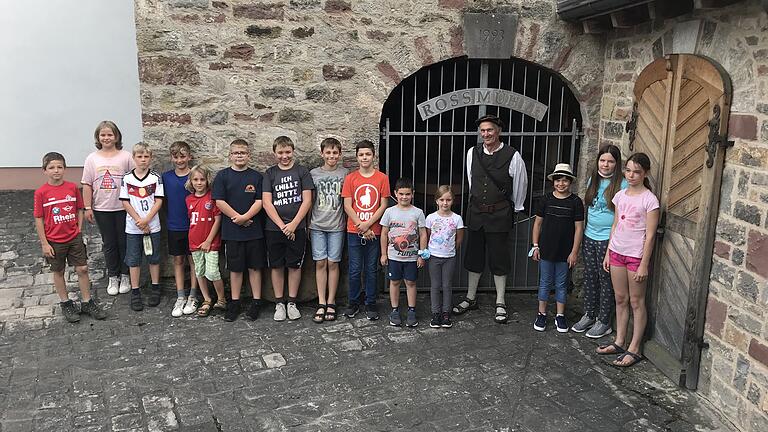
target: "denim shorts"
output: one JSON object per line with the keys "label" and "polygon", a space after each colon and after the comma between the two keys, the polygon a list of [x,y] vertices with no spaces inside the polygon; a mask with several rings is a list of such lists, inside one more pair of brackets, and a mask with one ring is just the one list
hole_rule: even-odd
{"label": "denim shorts", "polygon": [[[138,267],[141,265],[142,259],[145,255],[143,242],[144,234],[126,234],[126,251],[125,264],[129,267]],[[160,264],[160,241],[161,233],[159,232],[149,234],[152,244],[152,255],[146,256],[149,264]]]}
{"label": "denim shorts", "polygon": [[342,258],[343,247],[344,245],[345,232],[341,231],[337,232],[328,232],[316,230],[310,230],[310,237],[312,254],[313,260],[318,261],[327,259],[332,262],[340,262]]}
{"label": "denim shorts", "polygon": [[389,259],[388,261],[387,274],[387,278],[392,281],[406,280],[407,281],[416,281],[418,277],[418,269],[416,261],[406,262]]}

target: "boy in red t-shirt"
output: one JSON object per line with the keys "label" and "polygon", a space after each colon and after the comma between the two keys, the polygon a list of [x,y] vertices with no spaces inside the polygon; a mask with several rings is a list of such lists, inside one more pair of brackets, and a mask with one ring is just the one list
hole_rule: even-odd
{"label": "boy in red t-shirt", "polygon": [[375,149],[372,142],[364,140],[356,144],[356,154],[360,169],[347,175],[342,188],[342,196],[344,200],[344,208],[347,215],[347,237],[349,261],[349,304],[343,314],[349,318],[353,318],[360,308],[361,274],[365,276],[365,294],[366,316],[369,320],[377,320],[379,316],[376,304],[376,275],[379,257],[379,243],[376,238],[381,232],[379,221],[387,207],[387,202],[390,195],[389,179],[387,175],[374,168]]}
{"label": "boy in red t-shirt", "polygon": [[[44,156],[42,167],[49,180],[34,193],[34,213],[36,230],[41,243],[43,255],[51,266],[55,289],[59,296],[62,313],[69,322],[76,322],[80,320],[80,313],[86,313],[99,320],[104,319],[106,315],[102,308],[91,298],[86,249],[81,233],[84,205],[80,191],[74,183],[63,180],[66,164],[64,156],[56,152],[49,152]],[[81,293],[81,312],[68,297],[64,275],[66,262],[75,267]]]}

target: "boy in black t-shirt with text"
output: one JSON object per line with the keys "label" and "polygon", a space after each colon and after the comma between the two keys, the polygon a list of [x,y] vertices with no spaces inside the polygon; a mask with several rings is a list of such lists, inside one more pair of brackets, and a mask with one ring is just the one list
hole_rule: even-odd
{"label": "boy in black t-shirt with text", "polygon": [[[245,140],[236,139],[230,144],[229,157],[232,165],[228,168],[219,171],[213,184],[212,198],[223,215],[221,237],[224,242],[227,267],[230,272],[231,300],[226,306],[225,321],[234,321],[240,312],[240,297],[243,281],[243,274],[247,269],[253,297],[247,316],[253,320],[257,319],[261,300],[261,270],[265,265],[265,243],[262,225],[262,175],[248,166],[250,159],[250,146]],[[213,308],[222,308],[225,303],[220,299]]]}
{"label": "boy in black t-shirt with text", "polygon": [[569,327],[564,315],[567,293],[569,270],[575,266],[583,234],[584,224],[584,209],[582,201],[577,195],[570,192],[570,186],[575,177],[569,164],[556,164],[555,170],[547,177],[553,182],[554,191],[543,196],[537,210],[532,232],[533,245],[529,254],[535,261],[539,261],[540,279],[538,294],[539,306],[537,316],[533,326],[536,331],[546,330],[547,320],[546,309],[550,291],[555,288],[556,310],[555,324],[558,332],[563,333],[567,332]]}
{"label": "boy in black t-shirt with text", "polygon": [[[263,204],[267,217],[265,231],[268,250],[268,265],[271,269],[271,279],[276,301],[274,320],[279,321],[300,319],[301,315],[296,305],[296,300],[301,280],[301,269],[306,251],[306,217],[312,206],[312,192],[315,188],[313,180],[308,169],[296,163],[293,158],[295,146],[292,140],[286,136],[280,136],[273,142],[273,152],[278,163],[266,170],[263,182]],[[288,272],[288,302],[284,297],[284,284],[286,267]]]}

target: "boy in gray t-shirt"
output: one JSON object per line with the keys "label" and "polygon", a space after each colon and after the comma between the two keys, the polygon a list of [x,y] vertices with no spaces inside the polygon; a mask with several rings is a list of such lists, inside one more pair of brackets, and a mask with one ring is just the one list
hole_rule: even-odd
{"label": "boy in gray t-shirt", "polygon": [[311,176],[315,185],[315,191],[309,228],[313,260],[316,262],[316,278],[318,297],[318,308],[313,318],[314,322],[332,321],[336,319],[336,308],[335,299],[339,278],[339,264],[342,256],[346,226],[344,208],[341,193],[344,180],[349,170],[338,164],[341,153],[341,143],[334,138],[325,138],[320,145],[324,164],[310,171]]}
{"label": "boy in gray t-shirt", "polygon": [[413,328],[418,325],[415,312],[416,300],[416,281],[418,274],[418,269],[424,266],[424,259],[419,255],[419,251],[427,248],[428,238],[426,230],[426,223],[423,211],[412,205],[413,191],[412,182],[408,179],[401,179],[396,182],[395,189],[395,195],[397,199],[397,205],[386,210],[380,221],[382,227],[381,238],[381,264],[388,266],[387,275],[390,281],[390,298],[392,310],[389,316],[391,326],[398,326],[402,323],[399,310],[399,298],[401,282],[405,281],[408,305],[406,325]]}

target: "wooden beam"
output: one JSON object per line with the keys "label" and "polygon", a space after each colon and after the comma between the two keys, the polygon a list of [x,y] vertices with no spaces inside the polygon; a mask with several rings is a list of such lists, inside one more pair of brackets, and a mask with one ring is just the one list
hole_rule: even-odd
{"label": "wooden beam", "polygon": [[727,6],[743,1],[744,0],[694,0],[694,9],[710,9],[719,8]]}
{"label": "wooden beam", "polygon": [[663,19],[672,18],[692,11],[694,7],[694,0],[682,0],[672,1],[660,0],[662,1],[657,1],[652,4],[649,4],[649,8],[652,7],[655,16],[650,19]]}
{"label": "wooden beam", "polygon": [[614,28],[630,28],[642,23],[650,20],[648,4],[643,4],[638,6],[619,10],[610,13],[611,22]]}
{"label": "wooden beam", "polygon": [[591,19],[583,20],[582,22],[583,30],[585,34],[596,34],[605,33],[611,29],[610,23],[605,16]]}

